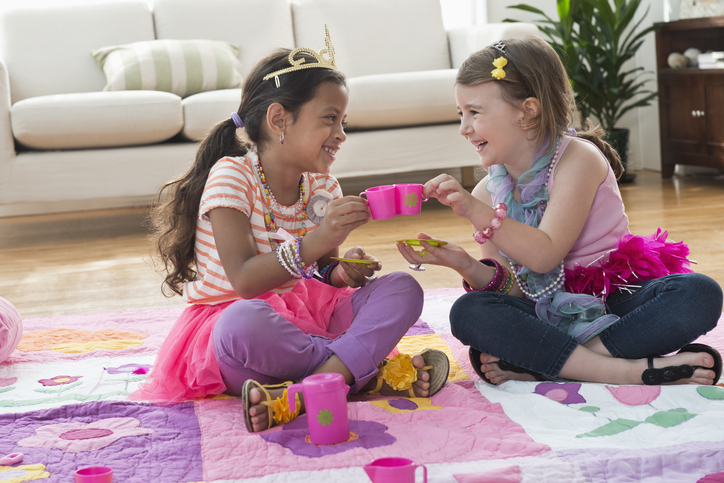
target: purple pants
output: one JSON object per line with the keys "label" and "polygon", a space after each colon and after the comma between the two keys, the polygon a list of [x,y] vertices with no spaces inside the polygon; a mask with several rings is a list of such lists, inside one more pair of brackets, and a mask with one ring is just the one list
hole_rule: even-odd
{"label": "purple pants", "polygon": [[273,310],[264,300],[240,300],[227,307],[214,326],[212,334],[217,363],[227,388],[226,393],[239,396],[245,381],[250,378],[262,384],[273,384],[291,380],[296,382],[311,374],[335,353],[355,377],[355,382],[351,388],[352,393],[358,392],[377,372],[378,365],[394,348],[407,331],[419,318],[423,305],[423,290],[412,276],[403,272],[395,272],[381,277],[358,289],[351,297],[351,302],[342,302],[335,309],[330,322],[330,328],[340,321],[352,319],[352,324],[346,332],[334,339],[306,334]]}

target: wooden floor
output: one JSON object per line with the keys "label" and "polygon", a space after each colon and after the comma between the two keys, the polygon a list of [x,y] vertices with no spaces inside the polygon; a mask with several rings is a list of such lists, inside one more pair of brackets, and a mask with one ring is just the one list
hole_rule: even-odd
{"label": "wooden floor", "polygon": [[[23,317],[30,317],[175,306],[184,305],[179,297],[167,299],[160,293],[161,276],[153,270],[145,223],[145,209],[125,209],[94,212],[0,219],[0,295],[14,304]],[[671,240],[685,240],[691,249],[691,257],[698,262],[695,271],[709,275],[724,287],[724,179],[685,177],[662,180],[658,172],[641,171],[634,183],[623,185],[621,189],[633,234],[651,234],[659,227],[668,229]],[[470,225],[454,216],[448,208],[430,201],[424,205],[422,215],[371,222],[353,233],[343,248],[360,245],[383,262],[383,273],[409,268],[396,249],[393,241],[400,238],[415,238],[420,230],[463,246],[475,255],[478,245],[472,240]],[[440,267],[429,267],[425,272],[411,272],[424,288],[459,287],[460,279],[456,273]]]}

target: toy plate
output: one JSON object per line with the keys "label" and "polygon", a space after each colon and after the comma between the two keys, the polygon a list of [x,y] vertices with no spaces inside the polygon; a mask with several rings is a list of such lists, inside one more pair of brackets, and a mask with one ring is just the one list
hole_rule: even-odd
{"label": "toy plate", "polygon": [[434,240],[408,239],[406,240],[397,240],[398,243],[403,243],[410,246],[421,246],[421,241],[427,242],[429,245],[437,247],[438,246],[444,246],[449,242],[438,240]]}

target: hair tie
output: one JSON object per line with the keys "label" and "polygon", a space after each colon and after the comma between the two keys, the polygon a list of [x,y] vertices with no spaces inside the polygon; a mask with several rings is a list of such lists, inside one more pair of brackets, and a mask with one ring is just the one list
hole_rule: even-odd
{"label": "hair tie", "polygon": [[237,129],[240,128],[244,127],[244,123],[240,117],[236,112],[232,112],[230,116],[234,123]]}

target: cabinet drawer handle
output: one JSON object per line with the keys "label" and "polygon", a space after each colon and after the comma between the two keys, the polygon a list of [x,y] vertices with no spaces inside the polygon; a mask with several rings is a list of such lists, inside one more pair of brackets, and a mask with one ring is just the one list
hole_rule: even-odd
{"label": "cabinet drawer handle", "polygon": [[705,115],[705,111],[697,110],[692,110],[692,117],[702,117]]}

